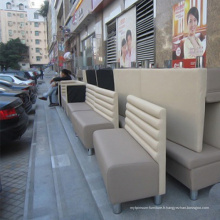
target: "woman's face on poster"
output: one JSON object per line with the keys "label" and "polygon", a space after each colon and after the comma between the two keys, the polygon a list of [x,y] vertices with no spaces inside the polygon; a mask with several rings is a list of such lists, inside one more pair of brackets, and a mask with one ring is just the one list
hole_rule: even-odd
{"label": "woman's face on poster", "polygon": [[195,16],[191,14],[190,13],[188,20],[188,24],[189,34],[190,36],[195,35],[198,24],[198,22]]}

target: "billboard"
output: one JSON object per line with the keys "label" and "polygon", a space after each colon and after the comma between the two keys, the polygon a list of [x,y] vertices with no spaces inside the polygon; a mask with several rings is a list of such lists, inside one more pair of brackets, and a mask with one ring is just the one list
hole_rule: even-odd
{"label": "billboard", "polygon": [[133,8],[118,18],[117,35],[117,43],[118,41],[117,50],[118,50],[117,57],[118,62],[120,62],[120,67],[131,67],[131,62],[136,62],[136,8]]}
{"label": "billboard", "polygon": [[207,19],[207,0],[186,0],[178,3],[173,6],[173,28],[172,51],[173,67],[179,67],[181,61],[184,68],[195,68],[196,62],[196,56],[203,56],[205,61],[204,63],[206,66],[206,41]]}

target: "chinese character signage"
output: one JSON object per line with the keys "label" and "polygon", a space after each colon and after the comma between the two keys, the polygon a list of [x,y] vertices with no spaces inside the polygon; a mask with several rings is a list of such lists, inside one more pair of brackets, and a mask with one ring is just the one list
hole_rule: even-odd
{"label": "chinese character signage", "polygon": [[173,46],[172,51],[173,67],[179,67],[179,63],[182,62],[184,68],[195,68],[196,60],[196,56],[203,56],[206,61],[206,40],[207,18],[207,0],[186,0],[178,3],[173,6]]}
{"label": "chinese character signage", "polygon": [[117,31],[118,43],[117,48],[118,52],[117,57],[118,62],[120,62],[120,67],[131,67],[131,62],[136,62],[136,8],[133,8],[118,18],[118,26]]}

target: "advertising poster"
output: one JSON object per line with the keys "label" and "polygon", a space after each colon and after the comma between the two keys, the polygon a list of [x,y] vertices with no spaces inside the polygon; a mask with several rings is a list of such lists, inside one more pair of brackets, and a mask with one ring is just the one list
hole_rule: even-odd
{"label": "advertising poster", "polygon": [[204,64],[206,67],[206,41],[207,19],[207,0],[186,0],[178,3],[173,6],[173,46],[172,51],[173,67],[179,67],[181,61],[184,68],[196,68],[196,56],[203,56],[204,60]]}
{"label": "advertising poster", "polygon": [[117,47],[118,51],[117,58],[118,62],[120,62],[120,67],[131,67],[131,62],[136,62],[136,12],[135,8],[133,8],[118,18],[117,37],[118,43]]}

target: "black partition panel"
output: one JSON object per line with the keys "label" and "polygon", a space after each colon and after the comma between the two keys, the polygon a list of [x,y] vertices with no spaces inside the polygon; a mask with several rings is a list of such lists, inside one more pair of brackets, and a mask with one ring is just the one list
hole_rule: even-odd
{"label": "black partition panel", "polygon": [[87,83],[94,85],[97,85],[96,73],[95,70],[86,70]]}
{"label": "black partition panel", "polygon": [[100,88],[108,89],[109,90],[113,91],[115,90],[114,86],[114,82],[113,71],[111,68],[107,68],[103,69],[100,69],[96,71],[97,79],[97,83]]}
{"label": "black partition panel", "polygon": [[68,103],[81,102],[85,102],[85,100],[86,86],[84,85],[68,85],[67,88],[67,99]]}

